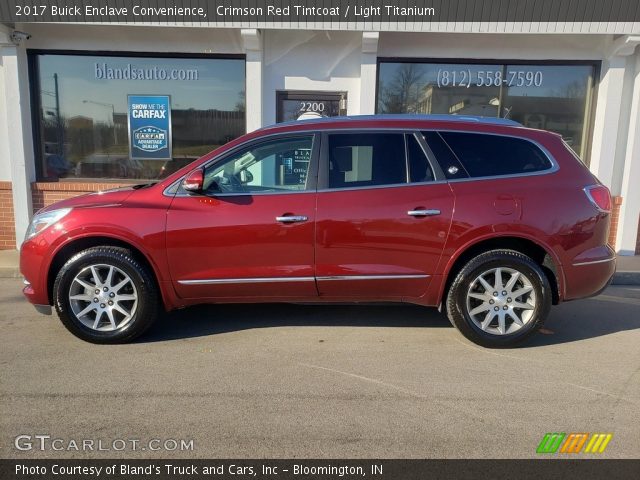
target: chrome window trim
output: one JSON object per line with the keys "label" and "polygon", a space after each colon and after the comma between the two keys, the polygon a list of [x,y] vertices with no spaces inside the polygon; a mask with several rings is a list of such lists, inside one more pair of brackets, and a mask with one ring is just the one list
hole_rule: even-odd
{"label": "chrome window trim", "polygon": [[[486,132],[479,132],[471,130],[457,129],[420,128],[415,126],[407,127],[362,127],[350,126],[345,128],[325,129],[316,129],[310,128],[292,132],[275,132],[266,134],[258,139],[254,138],[240,144],[230,150],[210,159],[199,167],[205,168],[257,140],[268,139],[272,137],[303,134],[319,135],[323,133],[346,133],[351,130],[358,131],[399,131],[408,134],[425,131],[440,132],[467,133],[508,137],[525,140],[532,143],[540,149],[551,163],[551,168],[534,172],[514,174],[439,180],[431,182],[421,182],[355,187],[332,188],[286,192],[262,192],[239,194],[220,194],[215,196],[232,196],[271,195],[276,194],[287,195],[292,194],[379,188],[392,188],[400,186],[423,185],[430,185],[438,183],[453,183],[484,180],[509,179],[553,174],[560,170],[560,166],[550,152],[536,140],[513,134]],[[170,197],[177,197],[194,196],[186,193],[182,194],[167,192],[178,184],[186,177],[187,173],[165,188],[163,195]],[[511,128],[525,128],[515,126]]]}

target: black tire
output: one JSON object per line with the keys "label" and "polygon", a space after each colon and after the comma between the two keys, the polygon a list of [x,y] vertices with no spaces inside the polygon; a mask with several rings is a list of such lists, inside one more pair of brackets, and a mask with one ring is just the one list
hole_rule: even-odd
{"label": "black tire", "polygon": [[[544,323],[549,313],[552,302],[552,290],[548,279],[540,266],[529,257],[519,252],[512,250],[501,249],[488,251],[479,255],[468,262],[456,276],[448,292],[446,303],[447,316],[451,322],[466,338],[479,345],[492,348],[509,347],[519,344],[535,333]],[[516,331],[509,333],[496,334],[485,331],[472,320],[468,307],[467,295],[474,281],[483,273],[499,267],[512,269],[524,274],[530,283],[535,293],[535,309],[526,323]]]}
{"label": "black tire", "polygon": [[[57,274],[53,288],[53,297],[54,305],[60,319],[66,328],[77,337],[92,343],[104,344],[125,343],[131,341],[145,332],[153,323],[159,312],[159,294],[154,278],[148,268],[136,259],[129,249],[109,246],[99,246],[87,249],[76,254],[67,261]],[[80,321],[74,312],[69,298],[74,279],[81,271],[92,265],[101,265],[112,266],[129,276],[134,286],[137,297],[135,312],[122,328],[110,331],[102,331],[91,328]]]}

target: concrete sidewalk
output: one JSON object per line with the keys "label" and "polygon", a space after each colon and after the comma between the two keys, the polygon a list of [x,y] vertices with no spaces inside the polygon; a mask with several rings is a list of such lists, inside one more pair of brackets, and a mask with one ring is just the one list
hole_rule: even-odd
{"label": "concrete sidewalk", "polygon": [[[614,277],[612,284],[617,285],[640,285],[640,256],[619,256],[617,260],[617,271]],[[0,250],[0,278],[16,278],[20,277],[19,266],[19,252],[16,250]]]}

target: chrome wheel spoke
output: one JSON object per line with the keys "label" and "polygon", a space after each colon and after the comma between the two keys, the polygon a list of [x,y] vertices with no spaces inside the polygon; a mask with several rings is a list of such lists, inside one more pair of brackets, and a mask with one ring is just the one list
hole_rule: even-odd
{"label": "chrome wheel spoke", "polygon": [[534,306],[527,303],[515,302],[513,302],[513,308],[518,308],[528,310],[532,310],[536,308]]}
{"label": "chrome wheel spoke", "polygon": [[126,317],[125,318],[125,319],[129,317],[130,316],[130,312],[126,311],[123,307],[116,303],[115,305],[114,303],[113,309],[116,310]]}
{"label": "chrome wheel spoke", "polygon": [[478,276],[478,281],[484,288],[487,293],[492,291],[493,289],[493,288],[481,275],[479,278]]}
{"label": "chrome wheel spoke", "polygon": [[105,281],[105,285],[109,287],[111,286],[114,269],[114,267],[110,265],[109,270]]}
{"label": "chrome wheel spoke", "polygon": [[494,286],[495,290],[500,291],[504,288],[502,277],[502,272],[501,268],[496,268],[495,273],[495,277]]}
{"label": "chrome wheel spoke", "polygon": [[533,290],[533,286],[529,285],[519,289],[519,290],[513,292],[512,295],[514,299],[519,297],[523,295],[532,291]]}
{"label": "chrome wheel spoke", "polygon": [[524,324],[521,319],[516,312],[512,310],[508,310],[507,313],[512,319],[516,325],[521,326],[525,325]]}
{"label": "chrome wheel spoke", "polygon": [[76,316],[81,317],[92,311],[96,309],[95,305],[93,304],[91,304],[87,306],[82,310],[76,314]]}
{"label": "chrome wheel spoke", "polygon": [[122,295],[118,295],[113,299],[116,301],[132,301],[137,300],[137,296],[136,295],[124,294],[120,294]]}
{"label": "chrome wheel spoke", "polygon": [[92,290],[96,288],[96,285],[92,285],[77,277],[74,280],[74,282],[76,282],[81,285],[81,286],[87,290]]}
{"label": "chrome wheel spoke", "polygon": [[511,275],[511,277],[505,286],[505,290],[510,293],[512,292],[513,288],[520,277],[520,272],[516,272]]}
{"label": "chrome wheel spoke", "polygon": [[485,294],[487,293],[480,294],[482,293],[473,292],[471,292],[467,295],[470,297],[479,300],[483,301],[487,301],[489,299],[489,295]]}
{"label": "chrome wheel spoke", "polygon": [[104,313],[103,310],[98,310],[96,314],[95,320],[92,327],[94,329],[98,329],[99,324],[103,314]]}
{"label": "chrome wheel spoke", "polygon": [[93,280],[94,280],[94,284],[97,286],[101,286],[102,284],[102,282],[95,266],[91,266],[90,268]]}
{"label": "chrome wheel spoke", "polygon": [[498,331],[501,335],[506,333],[506,320],[505,316],[504,311],[501,311],[498,315]]}
{"label": "chrome wheel spoke", "polygon": [[93,298],[91,295],[87,294],[78,294],[76,295],[72,295],[69,297],[71,301],[72,300],[83,301],[87,302],[91,302]]}
{"label": "chrome wheel spoke", "polygon": [[475,315],[482,312],[486,311],[492,308],[488,303],[484,303],[479,306],[475,308],[469,312],[471,315]]}
{"label": "chrome wheel spoke", "polygon": [[112,287],[112,291],[117,292],[122,288],[128,283],[131,281],[128,277],[127,277],[116,285]]}
{"label": "chrome wheel spoke", "polygon": [[111,325],[114,330],[117,328],[116,325],[115,318],[112,310],[110,309],[105,310],[106,313],[108,318]]}
{"label": "chrome wheel spoke", "polygon": [[481,329],[486,331],[488,327],[493,319],[495,315],[495,311],[489,311],[480,325]]}

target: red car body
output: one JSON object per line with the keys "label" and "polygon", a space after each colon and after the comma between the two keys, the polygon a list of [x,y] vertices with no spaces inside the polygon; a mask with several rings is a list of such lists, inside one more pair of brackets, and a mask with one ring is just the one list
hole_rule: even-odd
{"label": "red car body", "polygon": [[[554,291],[554,303],[595,295],[606,287],[615,270],[615,254],[607,244],[610,219],[607,211],[598,210],[583,189],[600,184],[556,134],[507,124],[459,120],[379,117],[355,118],[319,122],[309,121],[269,127],[238,138],[153,185],[142,188],[131,187],[80,196],[48,206],[46,210],[72,207],[72,212],[22,245],[20,270],[28,283],[23,292],[31,303],[42,306],[52,305],[52,286],[58,269],[75,252],[87,247],[104,244],[130,247],[152,268],[166,310],[202,303],[234,302],[363,301],[402,301],[428,306],[441,305],[450,279],[462,260],[488,247],[519,245],[546,266]],[[413,131],[433,130],[481,132],[529,139],[542,147],[554,158],[558,168],[540,175],[513,176],[341,190],[320,189],[295,195],[240,195],[236,198],[198,195],[171,195],[166,190],[198,167],[241,145],[264,136],[333,130],[375,131],[379,129]],[[440,209],[440,216],[411,218],[405,212],[419,208]],[[286,224],[274,221],[274,216],[299,215],[309,218],[307,222]],[[203,283],[197,279],[232,280]]]}

